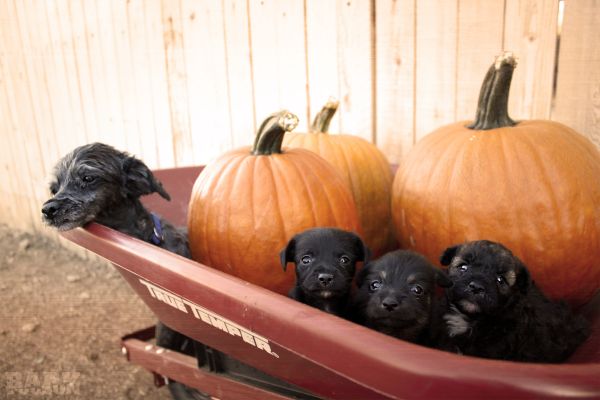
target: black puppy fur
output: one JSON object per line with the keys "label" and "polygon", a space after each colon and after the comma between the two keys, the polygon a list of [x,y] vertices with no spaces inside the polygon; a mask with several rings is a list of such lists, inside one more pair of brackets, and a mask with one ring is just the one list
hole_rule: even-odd
{"label": "black puppy fur", "polygon": [[[49,187],[53,197],[44,203],[42,210],[43,218],[46,223],[60,230],[68,230],[85,225],[89,222],[94,221],[147,242],[152,242],[153,233],[155,226],[149,211],[144,208],[139,197],[156,192],[169,201],[170,197],[146,165],[136,158],[102,143],[94,143],[78,147],[59,161],[54,170],[54,179]],[[186,234],[160,218],[163,238],[158,246],[188,258],[191,258]]]}
{"label": "black puppy fur", "polygon": [[[49,225],[62,231],[73,229],[94,221],[147,242],[153,243],[155,225],[149,211],[144,208],[139,197],[156,192],[165,199],[170,200],[169,196],[147,166],[141,161],[108,145],[99,142],[78,147],[61,159],[54,168],[54,178],[49,187],[53,197],[44,203],[42,211],[44,221]],[[162,238],[157,245],[184,257],[191,258],[186,232],[177,229],[165,220],[160,218]],[[185,345],[187,338],[158,322],[156,330],[157,344],[177,350]]]}
{"label": "black puppy fur", "polygon": [[528,271],[524,264],[503,245],[489,241],[474,241],[448,248],[441,257],[441,264],[448,266],[448,274],[454,285],[446,291],[446,300],[440,308],[437,330],[439,348],[473,356],[518,361],[549,363],[561,362],[568,358],[589,334],[589,324],[583,317],[574,315],[565,303],[548,300],[531,279]]}
{"label": "black puppy fur", "polygon": [[355,321],[361,324],[397,338],[417,343],[428,344],[428,329],[435,301],[436,283],[443,287],[449,286],[450,282],[442,270],[436,268],[423,256],[415,252],[404,250],[398,250],[386,254],[378,259],[366,265],[359,273],[357,277],[358,290],[353,301],[353,312]]}
{"label": "black puppy fur", "polygon": [[314,228],[302,232],[294,236],[280,254],[281,264],[285,271],[288,262],[295,262],[296,278],[296,283],[289,293],[289,297],[329,313],[340,316],[345,316],[349,303],[349,298],[357,262],[361,261],[365,262],[369,259],[370,252],[359,236],[353,233],[334,228]]}

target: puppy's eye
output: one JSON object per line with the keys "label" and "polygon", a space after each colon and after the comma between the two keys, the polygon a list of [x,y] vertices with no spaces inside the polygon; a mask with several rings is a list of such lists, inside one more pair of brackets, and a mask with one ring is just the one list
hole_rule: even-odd
{"label": "puppy's eye", "polygon": [[383,282],[375,280],[377,281],[372,281],[369,286],[369,288],[371,291],[375,291],[379,289],[382,285],[382,283]]}
{"label": "puppy's eye", "polygon": [[410,289],[413,294],[419,295],[423,294],[424,290],[423,289],[420,285],[415,285],[410,288],[412,289]]}
{"label": "puppy's eye", "polygon": [[57,191],[58,193],[58,188],[59,188],[58,184],[54,183],[50,185],[50,191],[52,195],[56,195]]}
{"label": "puppy's eye", "polygon": [[462,264],[457,267],[457,268],[460,272],[464,272],[468,270],[469,266],[466,264]]}
{"label": "puppy's eye", "polygon": [[341,259],[339,260],[341,264],[346,264],[350,262],[350,260],[347,256],[343,256],[339,258]]}
{"label": "puppy's eye", "polygon": [[95,177],[88,175],[84,175],[86,176],[83,176],[82,180],[87,183],[93,182],[95,179]]}
{"label": "puppy's eye", "polygon": [[301,258],[301,263],[306,265],[311,263],[312,259],[310,256],[306,255]]}
{"label": "puppy's eye", "polygon": [[503,275],[498,275],[496,278],[497,283],[501,285],[503,285],[507,283],[507,282],[505,278]]}

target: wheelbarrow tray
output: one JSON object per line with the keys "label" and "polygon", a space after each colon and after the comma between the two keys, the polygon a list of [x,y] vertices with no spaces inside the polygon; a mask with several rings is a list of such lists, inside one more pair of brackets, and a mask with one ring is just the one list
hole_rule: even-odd
{"label": "wheelbarrow tray", "polygon": [[[520,363],[476,358],[452,354],[416,345],[390,337],[299,303],[281,295],[95,223],[91,223],[84,228],[63,232],[63,236],[110,261],[158,318],[173,329],[277,378],[287,381],[321,397],[343,399],[517,398],[600,398],[600,295],[582,310],[592,322],[592,335],[566,364]],[[129,351],[147,349],[151,357],[131,357],[130,360],[171,379],[202,389],[215,396],[226,398],[269,398],[266,392],[211,374],[200,372],[191,357],[157,348],[132,337]],[[193,167],[154,171],[172,197],[172,202],[167,202],[154,195],[144,200],[146,206],[179,226],[185,226],[188,203],[193,185],[202,167]],[[271,398],[282,398],[274,393]]]}

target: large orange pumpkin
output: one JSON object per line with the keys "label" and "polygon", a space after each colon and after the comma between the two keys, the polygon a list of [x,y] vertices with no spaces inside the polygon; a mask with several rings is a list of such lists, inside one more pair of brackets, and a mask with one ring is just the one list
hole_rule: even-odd
{"label": "large orange pumpkin", "polygon": [[487,74],[481,90],[475,122],[460,122],[442,127],[422,139],[411,151],[399,169],[393,185],[393,218],[401,245],[423,253],[435,261],[447,246],[468,240],[489,239],[505,244],[528,265],[534,279],[546,294],[555,299],[565,299],[576,306],[589,300],[600,287],[600,154],[589,140],[568,127],[554,121],[538,120],[515,122],[508,116],[507,105],[510,83],[516,62],[512,54],[506,53],[498,58]]}
{"label": "large orange pumpkin", "polygon": [[396,245],[391,218],[391,190],[393,177],[388,160],[382,152],[373,144],[359,137],[346,134],[331,135],[327,133],[330,122],[338,107],[338,101],[330,100],[316,116],[308,134],[304,133],[291,133],[285,136],[283,145],[294,148],[302,148],[315,152],[332,164],[343,177],[351,189],[357,207],[365,241],[375,256],[380,255],[391,249]]}
{"label": "large orange pumpkin", "polygon": [[279,254],[293,235],[308,228],[320,226],[331,226],[360,233],[357,211],[350,192],[345,183],[331,165],[314,153],[301,149],[281,150],[283,135],[296,126],[298,119],[285,110],[268,117],[258,131],[254,147],[244,147],[224,154],[204,169],[195,182],[190,201],[188,215],[189,242],[193,258],[205,264],[280,293],[287,293],[293,284],[294,272],[289,270],[285,273],[280,265]]}

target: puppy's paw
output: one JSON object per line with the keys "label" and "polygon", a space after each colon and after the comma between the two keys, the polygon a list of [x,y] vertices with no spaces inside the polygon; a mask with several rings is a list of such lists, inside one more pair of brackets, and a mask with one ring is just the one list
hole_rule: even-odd
{"label": "puppy's paw", "polygon": [[471,326],[468,317],[460,312],[456,307],[452,305],[451,307],[451,311],[443,316],[447,326],[448,336],[453,337],[465,334],[471,330]]}

